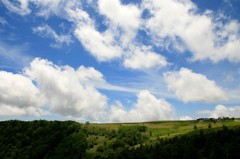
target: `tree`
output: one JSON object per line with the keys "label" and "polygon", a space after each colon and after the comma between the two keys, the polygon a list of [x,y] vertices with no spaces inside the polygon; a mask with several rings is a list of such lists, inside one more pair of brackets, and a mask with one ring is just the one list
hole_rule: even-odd
{"label": "tree", "polygon": [[209,122],[208,129],[212,129],[210,128],[212,127],[210,123]]}
{"label": "tree", "polygon": [[86,151],[87,147],[87,142],[85,134],[81,131],[79,133],[75,132],[69,136],[65,137],[61,143],[59,145],[56,150],[57,156],[59,158],[69,158],[70,155],[72,159],[73,158],[82,158],[84,155]]}

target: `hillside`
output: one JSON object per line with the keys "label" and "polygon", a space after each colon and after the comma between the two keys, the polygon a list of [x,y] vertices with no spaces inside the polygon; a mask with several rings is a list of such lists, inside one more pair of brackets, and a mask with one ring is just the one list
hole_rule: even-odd
{"label": "hillside", "polygon": [[[156,158],[155,154],[167,155],[162,158],[169,158],[168,154],[165,148],[173,150],[177,143],[178,150],[174,151],[175,155],[179,155],[178,151],[186,151],[181,149],[187,145],[181,145],[186,142],[189,148],[193,150],[186,154],[197,153],[199,157],[208,157],[211,155],[216,157],[214,145],[220,142],[218,145],[222,149],[228,148],[230,152],[226,152],[231,159],[231,154],[236,157],[239,152],[234,150],[240,147],[240,123],[239,119],[232,120],[226,119],[228,120],[214,121],[207,121],[201,122],[193,120],[194,121],[163,121],[157,122],[135,123],[98,124],[90,123],[81,124],[76,122],[70,121],[61,122],[59,121],[47,121],[43,120],[26,122],[13,120],[14,121],[4,121],[0,122],[0,156],[3,158],[90,158],[142,158],[138,154],[142,153],[143,158]],[[188,154],[184,156],[177,158],[187,158]],[[206,143],[210,137],[211,141]],[[210,154],[207,149],[211,152]]]}
{"label": "hillside", "polygon": [[162,137],[171,137],[188,133],[194,130],[194,128],[195,124],[197,129],[208,129],[209,124],[210,124],[212,129],[221,128],[223,124],[224,125],[228,127],[231,127],[240,126],[240,119],[237,119],[233,120],[223,120],[215,122],[209,121],[203,122],[199,122],[195,120],[187,121],[155,121],[151,122],[135,123],[120,123],[100,124],[95,124],[93,123],[89,125],[89,128],[101,128],[109,130],[118,130],[120,126],[143,126],[147,127],[147,133],[151,134],[152,138]]}

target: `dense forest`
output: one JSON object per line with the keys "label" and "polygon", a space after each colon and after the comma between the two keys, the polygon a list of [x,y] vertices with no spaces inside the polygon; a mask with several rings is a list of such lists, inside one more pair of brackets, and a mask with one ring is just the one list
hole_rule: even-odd
{"label": "dense forest", "polygon": [[55,159],[64,158],[83,158],[86,152],[87,144],[86,136],[79,124],[71,121],[62,122],[58,121],[47,121],[42,120],[38,121],[27,122],[19,121],[10,121],[0,122],[0,158],[19,159],[28,159],[57,158]]}
{"label": "dense forest", "polygon": [[0,122],[0,158],[7,159],[59,159],[64,158],[81,159],[138,159],[173,159],[178,158],[205,159],[203,158],[211,159],[215,158],[220,159],[240,158],[240,126],[235,126],[230,128],[224,125],[219,128],[213,129],[209,123],[208,129],[198,129],[195,125],[192,129],[192,131],[183,135],[177,135],[173,137],[159,137],[153,138],[151,131],[147,131],[148,127],[142,124],[123,126],[125,125],[120,125],[118,129],[113,129],[94,127],[89,123],[83,124],[71,121],[49,121],[41,120],[28,122],[13,120],[11,121],[4,121]]}

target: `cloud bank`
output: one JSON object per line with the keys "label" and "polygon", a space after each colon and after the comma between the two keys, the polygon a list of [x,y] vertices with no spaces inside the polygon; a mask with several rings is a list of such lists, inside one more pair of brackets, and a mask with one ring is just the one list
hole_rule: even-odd
{"label": "cloud bank", "polygon": [[14,74],[3,71],[0,72],[0,80],[2,81],[0,85],[0,105],[1,111],[0,116],[19,116],[23,115],[30,116],[40,116],[53,114],[57,114],[67,118],[69,118],[81,121],[106,122],[137,122],[144,121],[167,120],[176,119],[175,111],[173,106],[163,99],[158,99],[148,91],[140,91],[137,95],[137,101],[130,110],[129,108],[122,106],[120,102],[116,102],[116,105],[110,106],[108,102],[108,97],[97,90],[95,86],[96,83],[101,83],[105,86],[107,84],[102,73],[91,67],[80,66],[77,70],[69,66],[58,66],[47,60],[36,58],[25,68],[22,73]]}

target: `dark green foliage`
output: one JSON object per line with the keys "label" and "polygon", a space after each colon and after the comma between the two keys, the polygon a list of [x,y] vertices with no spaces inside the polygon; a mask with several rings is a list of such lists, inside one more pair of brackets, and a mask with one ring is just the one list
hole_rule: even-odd
{"label": "dark green foliage", "polygon": [[233,159],[240,158],[240,127],[230,128],[224,125],[220,128],[215,129],[210,123],[206,129],[197,128],[197,125],[193,126],[194,131],[184,135],[172,137],[164,138],[159,137],[153,141],[151,137],[152,131],[147,131],[147,128],[143,125],[134,125],[120,126],[117,130],[96,127],[92,124],[85,124],[83,125],[75,122],[69,121],[62,122],[58,121],[48,121],[42,120],[38,121],[26,122],[13,120],[11,121],[0,122],[0,158],[7,159],[63,159],[67,158],[74,159],[159,159],[189,159],[202,159],[206,158],[211,159],[226,159],[224,158]]}
{"label": "dark green foliage", "polygon": [[[98,146],[96,152],[93,154],[87,154],[89,155],[88,158],[95,158],[99,159],[106,158],[118,158],[119,154],[121,154],[124,149],[127,149],[143,143],[147,140],[147,136],[142,133],[146,132],[146,127],[144,126],[120,126],[118,130],[119,131],[113,130],[109,131],[104,133],[105,137],[108,137],[109,141],[110,142],[105,142],[101,144],[103,145]],[[94,135],[100,133],[104,132],[103,130],[94,128],[93,130],[91,130],[89,128],[89,133],[94,134]],[[89,142],[92,143],[94,137],[89,137]],[[93,133],[93,131],[94,130],[95,133]]]}
{"label": "dark green foliage", "polygon": [[134,158],[143,159],[176,159],[174,158],[180,159],[184,158],[185,159],[201,159],[205,158],[212,159],[233,159],[240,158],[240,128],[233,129],[229,129],[225,127],[223,130],[215,131],[204,131],[202,130],[178,137],[176,137],[159,141],[155,146],[141,146],[135,149],[126,149],[122,151],[118,158],[131,159],[136,159]]}
{"label": "dark green foliage", "polygon": [[118,131],[117,140],[116,142],[122,142],[126,144],[127,145],[131,146],[142,143],[144,142],[146,138],[140,133],[144,131],[145,131],[142,126],[121,126]]}
{"label": "dark green foliage", "polygon": [[208,129],[212,129],[210,128],[212,127],[210,123],[209,122]]}
{"label": "dark green foliage", "polygon": [[56,154],[57,158],[65,158],[71,156],[71,158],[75,158],[78,159],[82,157],[85,153],[86,147],[86,141],[85,134],[82,132],[77,132],[79,133],[74,132],[74,133],[64,138],[61,143],[57,146],[56,150]]}
{"label": "dark green foliage", "polygon": [[56,121],[47,121],[43,120],[30,122],[26,122],[14,120],[10,121],[0,122],[0,154],[1,158],[12,158],[25,159],[32,158],[36,159],[49,158],[57,158],[55,159],[64,158],[81,158],[85,153],[87,144],[85,135],[82,130],[79,124],[75,122],[69,121],[64,122]]}
{"label": "dark green foliage", "polygon": [[197,130],[197,126],[195,124],[194,126],[194,130]]}

